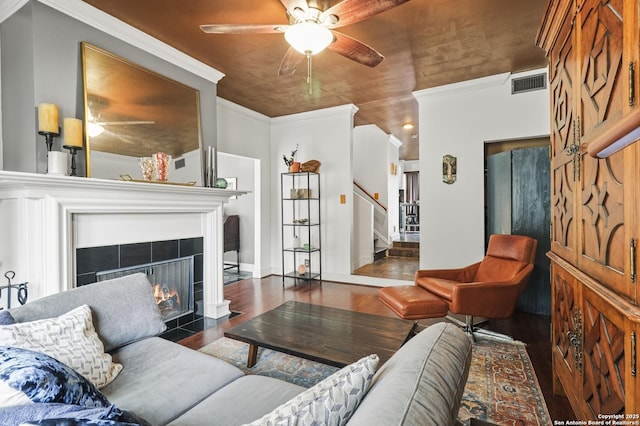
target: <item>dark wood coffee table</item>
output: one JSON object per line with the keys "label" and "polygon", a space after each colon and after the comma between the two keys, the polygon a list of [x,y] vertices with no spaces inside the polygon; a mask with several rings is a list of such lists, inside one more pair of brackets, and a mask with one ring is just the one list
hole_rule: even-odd
{"label": "dark wood coffee table", "polygon": [[227,337],[248,343],[249,349],[247,366],[251,367],[256,364],[258,347],[263,347],[338,367],[346,366],[369,354],[377,354],[380,359],[380,365],[386,361],[408,340],[415,326],[413,321],[404,320],[356,312],[293,301],[289,301],[276,308],[228,330],[223,334]]}

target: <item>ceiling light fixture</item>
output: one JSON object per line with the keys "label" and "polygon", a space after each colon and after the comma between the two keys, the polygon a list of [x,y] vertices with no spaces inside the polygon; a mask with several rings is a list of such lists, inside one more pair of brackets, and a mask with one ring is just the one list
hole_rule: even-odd
{"label": "ceiling light fixture", "polygon": [[333,40],[333,36],[329,29],[313,21],[307,21],[298,23],[289,27],[285,33],[285,38],[292,47],[301,53],[307,55],[312,55],[320,52],[326,48]]}
{"label": "ceiling light fixture", "polygon": [[308,69],[307,78],[307,82],[309,86],[309,94],[312,94],[311,76],[312,72],[311,61],[311,56],[320,52],[332,43],[334,38],[330,30],[324,26],[320,25],[316,20],[308,20],[307,21],[299,22],[289,27],[285,32],[285,38],[290,45],[296,50],[306,56]]}
{"label": "ceiling light fixture", "polygon": [[411,122],[407,122],[403,124],[403,128],[407,130],[409,130],[414,128],[414,124]]}

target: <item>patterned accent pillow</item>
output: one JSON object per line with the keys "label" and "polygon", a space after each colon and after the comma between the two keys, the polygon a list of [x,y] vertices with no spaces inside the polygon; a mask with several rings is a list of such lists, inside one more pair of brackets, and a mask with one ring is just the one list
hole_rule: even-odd
{"label": "patterned accent pillow", "polygon": [[104,347],[93,326],[91,311],[88,305],[83,305],[58,317],[8,325],[0,326],[0,345],[23,348],[46,354],[62,362],[77,371],[99,388],[104,387],[112,381],[122,369],[122,365],[112,362],[112,357],[104,352]]}
{"label": "patterned accent pillow", "polygon": [[303,425],[317,425],[336,426],[346,424],[367,392],[379,361],[378,356],[374,354],[364,358],[340,370],[259,419],[251,423],[250,426]]}
{"label": "patterned accent pillow", "polygon": [[15,322],[14,318],[8,310],[2,309],[4,310],[0,310],[0,325],[5,325],[14,324]]}
{"label": "patterned accent pillow", "polygon": [[0,347],[0,407],[5,407],[35,403],[57,403],[72,404],[87,407],[110,407],[110,402],[87,379],[63,363],[45,354],[29,350],[12,347]]}

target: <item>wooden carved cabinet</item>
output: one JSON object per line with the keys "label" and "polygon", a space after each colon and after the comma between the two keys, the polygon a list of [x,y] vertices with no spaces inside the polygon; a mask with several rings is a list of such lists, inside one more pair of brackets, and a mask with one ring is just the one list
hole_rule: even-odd
{"label": "wooden carved cabinet", "polygon": [[610,291],[561,258],[551,252],[552,266],[552,356],[554,375],[554,392],[567,396],[578,419],[597,419],[598,414],[635,414],[640,412],[637,345],[639,327],[638,308],[627,300]]}
{"label": "wooden carved cabinet", "polygon": [[598,414],[638,413],[636,366],[636,338],[640,315],[636,285],[636,242],[640,234],[637,217],[640,210],[639,147],[632,145],[606,158],[594,158],[588,154],[589,143],[613,130],[624,117],[636,108],[638,50],[638,0],[550,0],[537,39],[538,45],[546,50],[549,61],[549,81],[551,96],[551,200],[552,320],[554,391],[567,394],[578,419],[596,419]]}

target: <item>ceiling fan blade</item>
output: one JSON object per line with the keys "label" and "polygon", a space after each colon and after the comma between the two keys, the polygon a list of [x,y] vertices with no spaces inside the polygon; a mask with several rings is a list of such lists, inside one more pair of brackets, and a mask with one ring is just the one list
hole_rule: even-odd
{"label": "ceiling fan blade", "polygon": [[335,38],[335,41],[327,47],[329,49],[347,58],[370,67],[375,67],[384,60],[384,57],[374,49],[355,39],[342,33],[336,31],[332,31]]}
{"label": "ceiling fan blade", "polygon": [[297,69],[300,64],[301,64],[305,57],[304,55],[300,53],[292,47],[290,47],[285,54],[281,62],[280,66],[278,70],[278,75],[281,76],[293,75]]}
{"label": "ceiling fan blade", "polygon": [[277,24],[209,24],[207,25],[200,25],[201,30],[206,33],[221,34],[235,34],[258,33],[282,33],[289,25]]}
{"label": "ceiling fan blade", "polygon": [[[408,0],[343,0],[322,13],[320,18],[322,22],[327,22],[329,28],[337,28],[362,21],[407,2]],[[339,17],[338,23],[331,24],[331,19],[327,19],[332,15]]]}
{"label": "ceiling fan blade", "polygon": [[286,9],[289,14],[293,16],[297,17],[296,9],[300,9],[304,14],[308,10],[308,6],[306,0],[280,0],[283,5]]}

